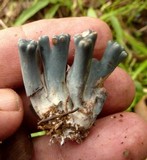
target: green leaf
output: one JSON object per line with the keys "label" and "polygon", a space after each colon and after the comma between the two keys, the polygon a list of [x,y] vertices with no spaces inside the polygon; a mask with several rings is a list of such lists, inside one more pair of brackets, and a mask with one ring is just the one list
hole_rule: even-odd
{"label": "green leaf", "polygon": [[44,0],[42,1],[40,0],[38,1],[29,8],[23,11],[21,15],[17,18],[14,24],[14,26],[22,25],[27,20],[33,16],[33,15],[46,6],[52,1],[48,0]]}
{"label": "green leaf", "polygon": [[33,138],[46,135],[46,132],[44,131],[38,131],[40,132],[31,133],[31,137]]}
{"label": "green leaf", "polygon": [[121,44],[125,44],[123,42],[124,37],[123,36],[123,30],[119,21],[117,17],[116,16],[112,16],[111,18],[110,16],[110,21],[113,28],[115,32],[117,41]]}
{"label": "green leaf", "polygon": [[48,10],[47,10],[45,14],[45,18],[50,18],[54,17],[54,16],[59,8],[60,6],[60,4],[57,4],[53,6]]}
{"label": "green leaf", "polygon": [[144,43],[140,42],[137,40],[132,36],[126,32],[123,33],[125,33],[125,37],[130,44],[132,45],[133,49],[137,51],[137,52],[147,56],[147,48]]}
{"label": "green leaf", "polygon": [[97,18],[97,15],[95,11],[92,7],[90,7],[87,12],[87,16]]}
{"label": "green leaf", "polygon": [[147,70],[147,61],[145,61],[140,64],[140,65],[133,74],[132,79],[135,80],[140,73],[144,71],[144,74]]}

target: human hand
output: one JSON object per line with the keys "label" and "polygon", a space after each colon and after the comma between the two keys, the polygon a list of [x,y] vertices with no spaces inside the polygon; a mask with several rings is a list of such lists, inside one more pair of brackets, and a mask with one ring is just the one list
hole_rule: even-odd
{"label": "human hand", "polygon": [[[82,144],[77,144],[74,142],[68,142],[63,146],[59,146],[58,144],[48,145],[49,141],[49,137],[46,136],[33,139],[33,145],[34,151],[33,160],[38,160],[42,159],[45,160],[49,159],[53,160],[62,159],[66,160],[67,159],[76,160],[80,159],[89,160],[94,160],[98,159],[105,160],[109,159],[118,160],[128,159],[139,160],[144,158],[147,156],[146,152],[147,146],[146,136],[147,132],[147,124],[139,117],[134,113],[120,112],[127,108],[131,102],[134,96],[134,86],[132,81],[126,72],[119,68],[116,68],[115,70],[105,82],[105,87],[108,93],[108,97],[104,106],[100,119],[98,119],[95,125],[91,130],[89,135]],[[28,128],[35,128],[35,124],[37,123],[36,118],[30,108],[30,102],[26,97],[23,89],[23,85],[20,68],[17,44],[19,38],[32,39],[36,40],[42,35],[47,35],[50,37],[57,34],[63,33],[69,33],[73,36],[75,34],[80,33],[88,29],[95,30],[98,34],[98,38],[95,46],[94,55],[96,58],[100,58],[106,46],[107,41],[111,39],[111,33],[107,25],[103,22],[97,19],[87,18],[65,18],[67,19],[45,20],[39,21],[19,27],[7,29],[0,31],[0,48],[1,52],[0,57],[0,99],[0,141],[5,139],[14,133],[21,123],[23,118],[23,110],[24,112],[24,121]],[[71,40],[70,52],[68,61],[71,65],[73,58],[73,54],[74,50],[73,41]],[[12,91],[15,90],[19,93],[19,96],[16,92]],[[12,88],[12,90],[5,88]]]}

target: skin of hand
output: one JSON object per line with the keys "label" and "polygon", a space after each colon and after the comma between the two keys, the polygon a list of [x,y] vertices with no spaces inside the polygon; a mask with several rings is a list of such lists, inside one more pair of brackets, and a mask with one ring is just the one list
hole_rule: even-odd
{"label": "skin of hand", "polygon": [[[147,132],[147,126],[146,122],[134,113],[123,112],[132,102],[135,92],[135,88],[133,82],[128,74],[120,68],[116,68],[115,70],[105,82],[105,87],[108,93],[108,97],[105,104],[102,112],[99,117],[100,117],[92,128],[88,137],[81,144],[77,144],[74,142],[68,142],[62,146],[58,144],[49,145],[49,137],[46,136],[33,139],[33,147],[34,151],[31,160],[41,160],[39,159],[48,160],[89,160],[111,160],[109,159],[118,160],[132,159],[137,160],[144,159],[147,155],[146,151],[147,149],[147,142],[146,138]],[[50,37],[57,34],[65,33],[69,33],[71,36],[89,29],[96,31],[98,35],[94,51],[94,57],[101,58],[102,54],[104,51],[108,40],[112,39],[111,31],[106,23],[98,19],[83,17],[78,18],[69,18],[46,20],[42,20],[27,24],[20,27],[14,27],[6,29],[0,31],[0,105],[0,141],[5,140],[12,135],[22,123],[22,119],[28,128],[35,128],[37,120],[30,107],[30,103],[23,88],[23,84],[20,67],[17,44],[19,38],[32,39],[36,40],[43,35],[47,35]],[[68,63],[71,64],[74,57],[74,47],[73,40],[71,37],[71,43],[69,53]]]}

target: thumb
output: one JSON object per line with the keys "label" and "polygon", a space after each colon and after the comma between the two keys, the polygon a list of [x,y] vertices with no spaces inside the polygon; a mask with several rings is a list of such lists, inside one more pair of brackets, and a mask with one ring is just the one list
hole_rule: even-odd
{"label": "thumb", "polygon": [[1,141],[5,139],[14,133],[20,125],[22,121],[23,117],[23,107],[22,102],[20,98],[16,92],[11,89],[0,89],[0,141]]}

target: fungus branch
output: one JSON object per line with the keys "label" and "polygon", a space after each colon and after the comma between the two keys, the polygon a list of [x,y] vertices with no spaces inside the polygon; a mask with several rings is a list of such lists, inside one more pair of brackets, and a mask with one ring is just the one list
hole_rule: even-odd
{"label": "fungus branch", "polygon": [[[38,123],[38,128],[46,131],[47,134],[51,136],[50,142],[60,141],[61,146],[66,139],[74,140],[79,143],[86,137],[91,127],[94,123],[97,116],[101,111],[106,98],[106,91],[103,85],[104,81],[117,66],[127,55],[123,48],[119,44],[115,42],[109,41],[105,52],[101,60],[99,61],[91,57],[93,53],[95,42],[97,37],[97,33],[89,30],[80,34],[79,34],[74,37],[75,49],[75,54],[74,61],[72,65],[69,70],[66,70],[70,37],[70,35],[66,34],[57,35],[52,38],[52,47],[50,47],[48,36],[41,36],[38,42],[31,40],[20,40],[18,44],[19,46],[19,50],[22,73],[27,96],[29,96],[33,106],[40,119]],[[43,73],[39,66],[37,59],[41,59],[41,61],[43,68]]]}

